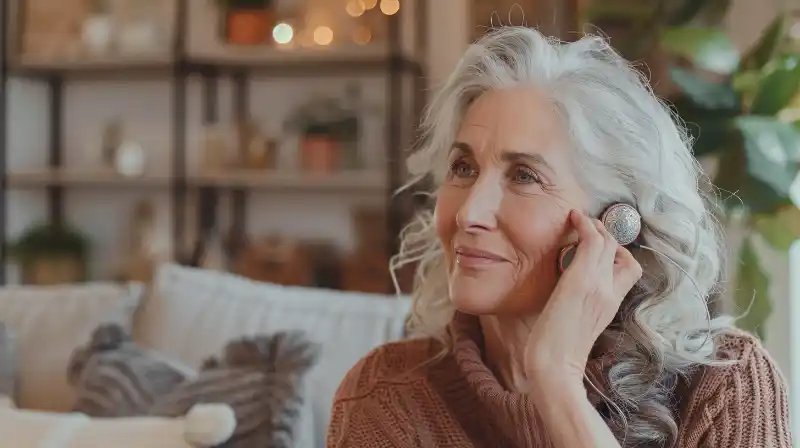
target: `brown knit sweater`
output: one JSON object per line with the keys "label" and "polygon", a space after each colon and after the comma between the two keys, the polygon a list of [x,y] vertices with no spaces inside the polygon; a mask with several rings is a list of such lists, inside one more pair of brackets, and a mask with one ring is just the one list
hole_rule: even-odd
{"label": "brown knit sweater", "polygon": [[[542,448],[551,447],[528,396],[505,390],[482,360],[482,339],[477,319],[460,315],[449,328],[454,348],[441,361],[429,362],[441,349],[441,344],[431,339],[415,339],[388,344],[373,351],[355,365],[346,376],[335,396],[326,447],[393,448],[419,447]],[[791,448],[786,385],[774,363],[756,339],[744,333],[736,332],[720,340],[719,349],[740,362],[727,367],[711,367],[700,370],[680,397],[679,448]]]}

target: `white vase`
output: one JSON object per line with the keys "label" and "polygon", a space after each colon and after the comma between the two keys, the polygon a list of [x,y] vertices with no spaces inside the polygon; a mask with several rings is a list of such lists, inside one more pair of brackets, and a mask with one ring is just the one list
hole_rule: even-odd
{"label": "white vase", "polygon": [[122,143],[115,153],[115,166],[118,173],[127,177],[136,177],[144,174],[146,162],[146,157],[143,147],[137,143],[132,141],[127,141]]}
{"label": "white vase", "polygon": [[101,54],[106,53],[111,49],[113,26],[111,15],[93,15],[84,20],[82,31],[82,40],[85,48],[91,54]]}

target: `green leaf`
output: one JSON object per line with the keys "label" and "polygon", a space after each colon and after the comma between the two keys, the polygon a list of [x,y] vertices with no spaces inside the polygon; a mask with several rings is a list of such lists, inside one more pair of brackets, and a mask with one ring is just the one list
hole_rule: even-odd
{"label": "green leaf", "polygon": [[731,80],[731,85],[734,90],[740,93],[749,92],[755,93],[764,76],[763,70],[740,70],[733,74]]}
{"label": "green leaf", "polygon": [[751,239],[747,238],[742,245],[739,256],[740,261],[737,276],[737,287],[734,297],[735,304],[739,313],[746,313],[738,319],[737,323],[740,328],[754,333],[763,340],[765,336],[765,324],[772,312],[772,305],[769,295],[770,280],[763,270],[758,256],[752,244]]}
{"label": "green leaf", "polygon": [[783,14],[779,14],[764,31],[759,40],[745,55],[742,59],[741,68],[749,70],[761,70],[774,57],[778,50],[781,42],[786,33],[786,28],[788,24],[787,17]]}
{"label": "green leaf", "polygon": [[792,243],[800,237],[800,209],[795,204],[780,209],[774,214],[756,215],[752,217],[753,227],[774,249],[781,251],[787,251]]}
{"label": "green leaf", "polygon": [[734,45],[720,29],[712,27],[703,27],[693,26],[691,27],[683,27],[667,28],[661,38],[661,45],[666,51],[685,58],[692,62],[698,68],[721,74],[728,75],[735,71],[738,66],[740,56],[738,51]]}
{"label": "green leaf", "polygon": [[678,100],[673,105],[677,114],[683,122],[688,133],[692,137],[693,143],[692,147],[694,156],[699,158],[725,149],[725,143],[734,127],[732,120],[735,114],[727,114],[723,112],[700,108],[690,102]]}
{"label": "green leaf", "polygon": [[800,161],[800,133],[791,125],[771,117],[757,116],[740,116],[733,121],[742,135],[745,150],[747,179],[740,195],[755,213],[775,211],[780,206],[792,203],[791,196],[792,187],[798,174],[798,161]]}
{"label": "green leaf", "polygon": [[736,212],[759,214],[769,214],[782,207],[790,205],[790,201],[784,196],[777,193],[773,188],[748,173],[748,154],[744,147],[744,140],[738,131],[727,136],[726,140],[720,142],[723,148],[718,157],[719,163],[714,181],[714,185],[719,188],[721,196],[721,204],[727,213]]}
{"label": "green leaf", "polygon": [[773,115],[778,113],[791,102],[800,89],[800,55],[793,55],[781,58],[781,63],[770,73],[763,78],[760,83],[756,94],[750,109],[753,114],[766,115]]}
{"label": "green leaf", "polygon": [[727,110],[739,108],[739,97],[730,84],[710,82],[684,69],[678,68],[670,68],[670,76],[674,83],[695,103],[703,108],[712,109],[723,109]]}

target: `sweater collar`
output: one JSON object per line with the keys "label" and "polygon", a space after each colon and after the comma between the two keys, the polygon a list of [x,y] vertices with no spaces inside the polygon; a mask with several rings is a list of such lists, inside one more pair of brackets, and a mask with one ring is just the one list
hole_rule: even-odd
{"label": "sweater collar", "polygon": [[[483,359],[484,341],[478,317],[459,312],[456,312],[448,330],[451,340],[453,356],[466,380],[479,399],[495,418],[498,424],[506,426],[508,431],[515,432],[521,446],[537,446],[529,438],[535,435],[540,424],[532,401],[528,395],[505,389]],[[590,360],[587,366],[587,375],[595,381],[601,380],[605,359],[598,357]]]}

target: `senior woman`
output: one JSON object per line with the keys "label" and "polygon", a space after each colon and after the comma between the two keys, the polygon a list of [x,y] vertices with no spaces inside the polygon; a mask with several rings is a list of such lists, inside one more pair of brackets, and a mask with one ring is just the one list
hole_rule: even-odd
{"label": "senior woman", "polygon": [[[424,336],[389,344],[372,351],[349,371],[336,394],[327,442],[329,447],[639,447],[791,448],[786,386],[775,365],[756,339],[732,328],[730,319],[708,317],[707,298],[719,279],[722,249],[714,219],[697,188],[701,175],[684,134],[641,77],[600,38],[586,37],[568,45],[550,41],[532,28],[508,27],[495,31],[470,48],[431,105],[425,121],[426,143],[410,162],[417,174],[431,174],[437,183],[435,211],[405,233],[400,259],[420,261],[413,299],[412,325]],[[623,247],[597,218],[611,203],[630,204],[641,216],[641,231],[635,244]],[[571,262],[562,273],[558,265],[563,246],[578,245]]]}

